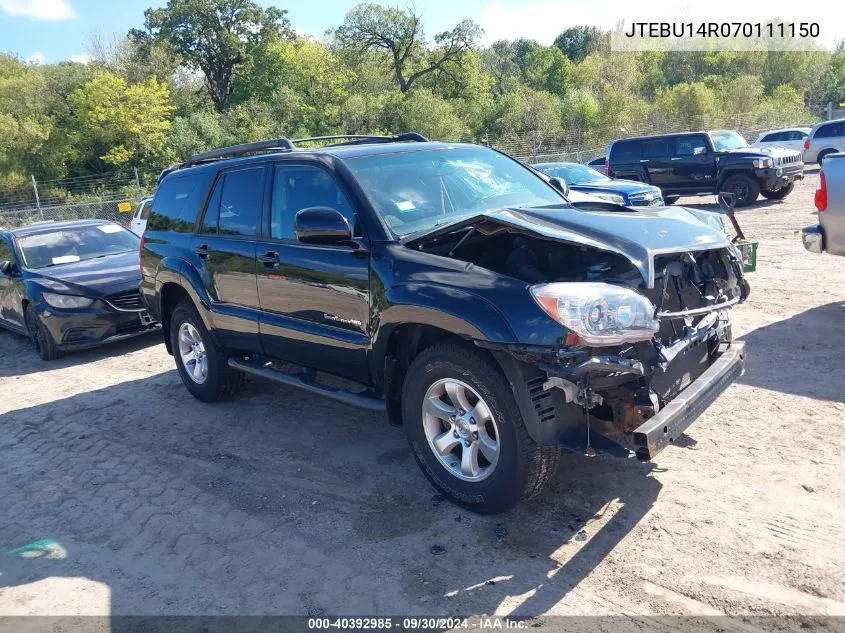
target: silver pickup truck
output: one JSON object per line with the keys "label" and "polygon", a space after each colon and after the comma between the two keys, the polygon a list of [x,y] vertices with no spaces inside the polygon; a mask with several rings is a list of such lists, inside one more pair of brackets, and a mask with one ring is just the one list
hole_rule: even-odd
{"label": "silver pickup truck", "polygon": [[819,182],[815,195],[815,205],[818,210],[819,223],[803,229],[802,238],[805,248],[809,251],[816,253],[827,252],[834,255],[845,256],[845,153],[837,153],[825,156],[823,169],[819,173]]}

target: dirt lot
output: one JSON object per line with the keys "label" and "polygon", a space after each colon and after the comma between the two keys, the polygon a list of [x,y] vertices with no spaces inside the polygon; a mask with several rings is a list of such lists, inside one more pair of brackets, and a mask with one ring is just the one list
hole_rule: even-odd
{"label": "dirt lot", "polygon": [[[502,517],[478,517],[437,499],[413,461],[402,434],[382,418],[256,379],[232,402],[208,406],[195,401],[182,386],[170,358],[156,337],[74,355],[48,365],[39,361],[22,338],[0,332],[0,548],[0,614],[554,614],[696,615],[845,614],[845,336],[845,259],[806,254],[795,231],[809,223],[817,170],[809,170],[807,178],[785,202],[765,203],[739,215],[747,234],[761,241],[758,273],[751,275],[752,297],[735,311],[735,332],[749,343],[749,371],[692,426],[680,446],[669,448],[652,465],[568,455],[549,493]],[[440,556],[430,553],[435,544],[446,548]]]}

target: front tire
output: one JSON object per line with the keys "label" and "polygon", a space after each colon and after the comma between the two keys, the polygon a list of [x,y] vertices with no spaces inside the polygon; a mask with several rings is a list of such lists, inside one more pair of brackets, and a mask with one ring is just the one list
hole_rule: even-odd
{"label": "front tire", "polygon": [[61,354],[52,336],[49,331],[43,324],[37,314],[36,310],[32,305],[28,305],[25,311],[25,322],[32,342],[36,352],[41,359],[45,361],[51,361],[59,358]]}
{"label": "front tire", "polygon": [[245,375],[229,367],[227,355],[224,350],[215,344],[193,304],[182,301],[174,310],[170,319],[170,340],[178,371],[185,387],[199,400],[205,402],[213,402],[227,399],[233,396],[243,384]]}
{"label": "front tire", "polygon": [[559,464],[561,449],[537,445],[529,436],[511,389],[495,362],[478,350],[464,344],[454,342],[438,344],[423,351],[410,365],[404,382],[402,403],[404,427],[415,459],[432,485],[460,506],[481,513],[499,513],[537,495],[547,486]]}
{"label": "front tire", "polygon": [[770,200],[778,200],[782,199],[788,195],[793,191],[794,187],[794,183],[790,183],[779,189],[774,191],[762,189],[760,192],[763,197]]}
{"label": "front tire", "polygon": [[725,179],[720,190],[733,193],[735,198],[735,208],[748,206],[755,202],[760,192],[760,184],[756,179],[744,174],[736,174]]}

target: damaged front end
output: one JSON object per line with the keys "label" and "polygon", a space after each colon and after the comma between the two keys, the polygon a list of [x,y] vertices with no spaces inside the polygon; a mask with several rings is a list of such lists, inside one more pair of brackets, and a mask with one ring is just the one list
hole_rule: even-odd
{"label": "damaged front end", "polygon": [[[658,213],[630,216],[619,213],[574,211],[581,217],[556,217],[552,213],[520,212],[487,216],[468,224],[465,232],[443,233],[436,239],[416,244],[422,250],[460,259],[526,282],[538,308],[563,328],[555,344],[548,344],[541,335],[527,334],[521,337],[525,341],[541,340],[541,344],[476,342],[492,352],[507,374],[529,432],[537,443],[562,446],[591,456],[598,450],[646,461],[677,440],[688,426],[744,371],[745,343],[732,341],[730,310],[749,295],[739,253],[724,235],[677,207],[665,215]],[[629,224],[620,230],[618,218]]]}

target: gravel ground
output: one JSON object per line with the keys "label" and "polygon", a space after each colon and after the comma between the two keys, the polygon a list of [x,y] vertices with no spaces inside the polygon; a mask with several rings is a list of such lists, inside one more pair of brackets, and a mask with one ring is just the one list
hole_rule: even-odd
{"label": "gravel ground", "polygon": [[[22,338],[0,331],[0,492],[0,614],[514,614],[735,615],[845,615],[845,476],[845,361],[845,259],[805,253],[796,230],[809,223],[817,171],[808,169],[808,177],[785,201],[761,204],[739,215],[744,231],[762,244],[749,302],[735,310],[735,332],[749,343],[749,370],[689,430],[682,443],[663,452],[653,465],[567,455],[551,489],[540,498],[500,517],[478,517],[439,499],[418,471],[402,434],[379,417],[256,379],[232,402],[209,406],[195,401],[181,385],[172,361],[155,336],[42,364]],[[709,198],[681,200],[681,204],[711,203]]]}

